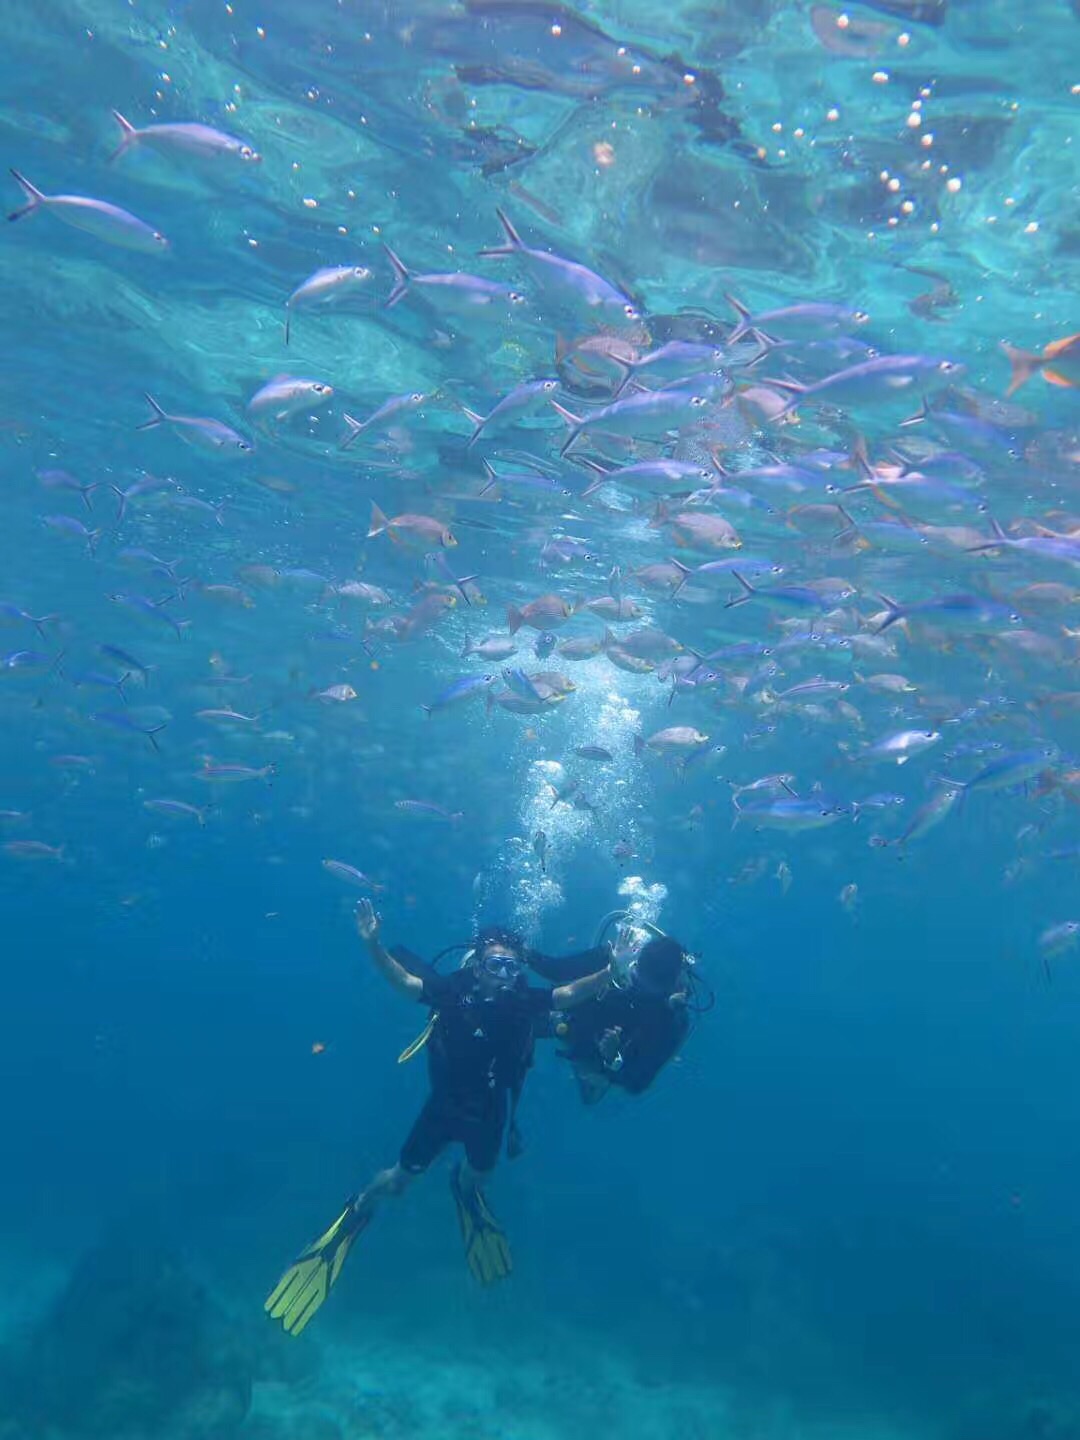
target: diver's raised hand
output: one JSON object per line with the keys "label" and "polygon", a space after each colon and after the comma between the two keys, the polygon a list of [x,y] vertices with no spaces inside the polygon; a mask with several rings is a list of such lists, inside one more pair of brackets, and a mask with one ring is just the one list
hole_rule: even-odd
{"label": "diver's raised hand", "polygon": [[633,927],[628,924],[624,924],[619,927],[611,948],[611,960],[610,965],[613,972],[618,972],[633,956],[638,948],[638,940]]}
{"label": "diver's raised hand", "polygon": [[355,912],[356,927],[361,939],[370,944],[378,939],[381,921],[371,901],[367,899],[361,899],[357,904]]}

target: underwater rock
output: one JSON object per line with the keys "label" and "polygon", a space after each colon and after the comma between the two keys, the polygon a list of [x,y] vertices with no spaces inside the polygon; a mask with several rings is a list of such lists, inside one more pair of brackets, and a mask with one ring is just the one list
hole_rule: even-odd
{"label": "underwater rock", "polygon": [[221,1308],[176,1256],[127,1232],[114,1234],[79,1261],[64,1291],[14,1354],[7,1353],[0,1362],[0,1411],[15,1417],[23,1440],[57,1433],[94,1440],[231,1440],[246,1417],[251,1401],[252,1362]]}

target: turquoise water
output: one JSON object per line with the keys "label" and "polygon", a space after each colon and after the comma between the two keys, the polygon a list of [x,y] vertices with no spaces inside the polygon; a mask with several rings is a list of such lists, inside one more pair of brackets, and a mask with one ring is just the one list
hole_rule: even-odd
{"label": "turquoise water", "polygon": [[[1077,1145],[1080,451],[1074,345],[1077,275],[1078,17],[1066,3],[678,4],[393,3],[9,1],[0,10],[3,155],[38,191],[122,207],[44,203],[0,232],[7,333],[0,418],[4,495],[0,877],[6,920],[4,1184],[0,1190],[0,1435],[15,1437],[604,1437],[862,1435],[1065,1440],[1077,1433]],[[583,1108],[567,1066],[544,1046],[521,1103],[527,1150],[489,1188],[514,1249],[513,1279],[488,1292],[467,1274],[441,1163],[364,1237],[311,1330],[288,1339],[261,1311],[280,1268],[398,1148],[424,1096],[423,1065],[394,1063],[421,1021],[368,964],[351,921],[361,891],[325,868],[331,858],[367,875],[387,936],[427,956],[499,919],[553,953],[584,947],[614,908],[664,926],[691,947],[716,1003],[648,1095]],[[545,594],[558,648],[541,660],[527,625],[508,659],[462,654]],[[136,136],[120,156],[115,108],[135,127],[197,121],[210,132]],[[516,385],[547,377],[558,384],[472,431]],[[683,466],[644,484],[602,473],[665,459]],[[569,679],[534,683],[522,714],[501,670]],[[506,242],[499,209],[534,253],[480,258]],[[462,676],[491,677],[457,705],[437,703]],[[412,274],[395,304],[388,244]],[[1012,372],[1002,343],[1040,357]]]}

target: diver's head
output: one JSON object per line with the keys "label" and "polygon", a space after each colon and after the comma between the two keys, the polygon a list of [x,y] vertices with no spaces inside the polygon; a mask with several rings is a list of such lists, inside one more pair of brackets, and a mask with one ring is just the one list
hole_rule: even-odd
{"label": "diver's head", "polygon": [[658,936],[648,941],[637,954],[632,967],[632,981],[635,988],[644,993],[667,999],[683,989],[683,971],[686,960],[686,952],[681,944],[669,936]]}
{"label": "diver's head", "polygon": [[482,991],[489,995],[516,988],[524,982],[526,965],[525,946],[521,937],[514,932],[499,926],[489,926],[480,930],[475,938],[472,957],[470,962]]}

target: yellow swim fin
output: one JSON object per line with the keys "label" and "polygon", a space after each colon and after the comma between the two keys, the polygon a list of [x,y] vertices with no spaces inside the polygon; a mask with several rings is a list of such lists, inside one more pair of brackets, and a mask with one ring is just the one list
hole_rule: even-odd
{"label": "yellow swim fin", "polygon": [[489,1286],[510,1276],[512,1272],[512,1256],[506,1236],[494,1216],[479,1186],[467,1186],[462,1181],[460,1164],[452,1172],[451,1189],[455,1202],[467,1263],[474,1278],[482,1285]]}
{"label": "yellow swim fin", "polygon": [[295,1336],[301,1334],[321,1306],[339,1275],[352,1244],[369,1222],[371,1214],[355,1210],[353,1196],[339,1216],[322,1236],[309,1245],[283,1275],[265,1303],[264,1309],[272,1319],[280,1319],[286,1332]]}

